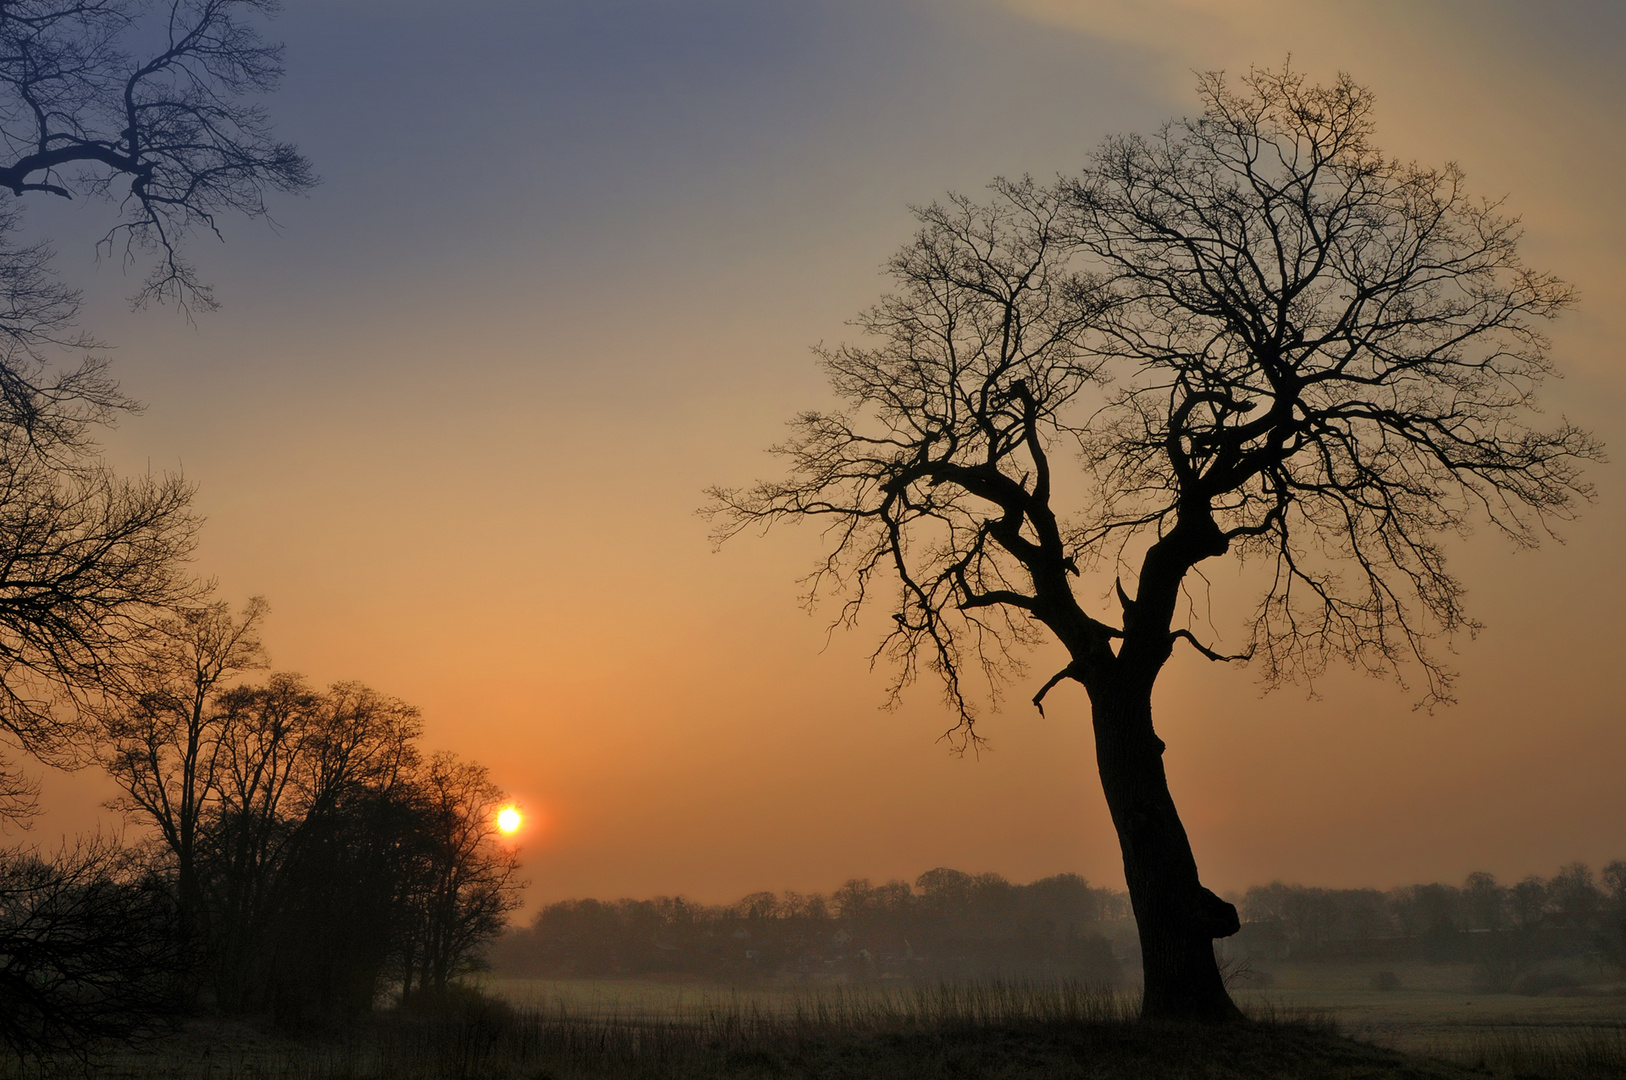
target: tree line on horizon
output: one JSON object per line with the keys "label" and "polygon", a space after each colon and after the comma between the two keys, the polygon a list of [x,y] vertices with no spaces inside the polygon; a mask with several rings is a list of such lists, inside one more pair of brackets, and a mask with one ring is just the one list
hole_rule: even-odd
{"label": "tree line on horizon", "polygon": [[1106,984],[1119,983],[1123,972],[1100,928],[1128,916],[1127,893],[1093,886],[1077,874],[1060,874],[1022,885],[992,873],[975,875],[939,867],[920,875],[915,882],[850,880],[832,893],[756,892],[728,905],[706,905],[679,897],[616,901],[568,900],[543,906],[525,928],[514,928],[493,944],[489,962],[499,974],[566,977],[619,976],[666,973],[745,981],[781,977],[868,978],[898,976],[972,977],[1020,972]]}
{"label": "tree line on horizon", "polygon": [[[755,892],[729,904],[708,905],[679,897],[616,900],[574,899],[544,905],[524,927],[511,927],[490,949],[493,970],[511,976],[587,977],[678,974],[731,980],[980,976],[1059,976],[1119,985],[1131,976],[1137,943],[1129,894],[1065,873],[1018,885],[995,873],[972,874],[940,867],[910,881],[853,879],[831,893]],[[1429,882],[1390,889],[1329,889],[1274,882],[1232,896],[1244,918],[1237,945],[1255,958],[1255,982],[1269,961],[1394,957],[1465,960],[1480,965],[1475,982],[1483,990],[1506,991],[1539,959],[1587,953],[1626,973],[1626,861],[1615,860],[1596,876],[1585,863],[1569,863],[1548,879],[1532,874],[1509,886],[1484,871],[1470,874],[1461,886]]]}
{"label": "tree line on horizon", "polygon": [[1246,924],[1278,923],[1289,941],[1309,952],[1331,941],[1397,936],[1420,937],[1442,933],[1593,929],[1614,913],[1626,918],[1626,860],[1613,860],[1597,875],[1585,862],[1568,863],[1547,879],[1533,873],[1510,885],[1499,882],[1493,874],[1481,871],[1469,874],[1461,886],[1433,883],[1401,887],[1389,890],[1309,888],[1277,882],[1248,889],[1239,902]]}
{"label": "tree line on horizon", "polygon": [[1549,879],[1532,874],[1507,885],[1488,872],[1471,872],[1460,886],[1437,883],[1412,885],[1388,890],[1310,888],[1278,882],[1251,888],[1238,900],[1245,922],[1237,943],[1243,952],[1261,960],[1406,957],[1467,962],[1476,965],[1472,988],[1482,992],[1538,992],[1573,982],[1573,974],[1538,970],[1547,962],[1564,957],[1589,959],[1602,968],[1626,974],[1626,860],[1613,860],[1597,875],[1584,861],[1565,864]]}

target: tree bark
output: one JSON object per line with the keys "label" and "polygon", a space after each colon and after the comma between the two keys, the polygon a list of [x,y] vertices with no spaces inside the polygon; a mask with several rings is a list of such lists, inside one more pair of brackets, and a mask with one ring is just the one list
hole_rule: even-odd
{"label": "tree bark", "polygon": [[1212,940],[1236,933],[1240,927],[1236,908],[1201,885],[1191,846],[1169,791],[1162,756],[1165,744],[1154,734],[1149,691],[1111,687],[1090,690],[1099,774],[1122,851],[1128,889],[1138,928],[1144,971],[1143,1018],[1230,1022],[1243,1018],[1224,986],[1213,951]]}

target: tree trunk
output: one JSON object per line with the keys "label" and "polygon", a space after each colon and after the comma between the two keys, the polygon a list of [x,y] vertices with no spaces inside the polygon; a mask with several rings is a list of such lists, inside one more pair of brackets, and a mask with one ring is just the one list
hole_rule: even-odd
{"label": "tree trunk", "polygon": [[1144,969],[1143,1019],[1238,1021],[1242,1016],[1225,989],[1213,951],[1213,939],[1235,934],[1240,927],[1236,909],[1201,885],[1191,846],[1170,794],[1162,760],[1164,746],[1152,727],[1149,687],[1145,692],[1115,690],[1091,696],[1098,765],[1105,796],[1120,841],[1129,893],[1138,928]]}

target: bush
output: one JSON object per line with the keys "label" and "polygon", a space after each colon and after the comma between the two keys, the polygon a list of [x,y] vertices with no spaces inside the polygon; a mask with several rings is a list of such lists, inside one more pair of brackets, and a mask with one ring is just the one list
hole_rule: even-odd
{"label": "bush", "polygon": [[1516,960],[1505,958],[1498,958],[1485,961],[1475,966],[1471,982],[1471,989],[1477,993],[1507,993],[1511,991],[1522,967]]}
{"label": "bush", "polygon": [[1515,992],[1527,996],[1541,996],[1574,989],[1579,985],[1579,981],[1573,976],[1566,973],[1549,971],[1543,972],[1530,972],[1518,980],[1514,985]]}

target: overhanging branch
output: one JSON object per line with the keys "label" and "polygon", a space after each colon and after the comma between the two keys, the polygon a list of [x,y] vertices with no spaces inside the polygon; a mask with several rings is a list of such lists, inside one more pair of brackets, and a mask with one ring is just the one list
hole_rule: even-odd
{"label": "overhanging branch", "polygon": [[1032,698],[1032,702],[1039,712],[1041,716],[1045,715],[1042,703],[1048,692],[1062,681],[1068,678],[1079,678],[1081,672],[1077,663],[1070,663],[1050,678]]}
{"label": "overhanging branch", "polygon": [[1229,655],[1220,654],[1201,643],[1189,630],[1181,629],[1171,633],[1170,638],[1171,644],[1174,640],[1183,638],[1189,642],[1194,648],[1211,661],[1222,662],[1245,661],[1250,660],[1254,653],[1254,646],[1250,646],[1246,652],[1241,654]]}

